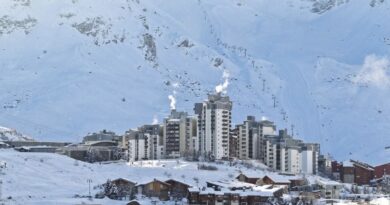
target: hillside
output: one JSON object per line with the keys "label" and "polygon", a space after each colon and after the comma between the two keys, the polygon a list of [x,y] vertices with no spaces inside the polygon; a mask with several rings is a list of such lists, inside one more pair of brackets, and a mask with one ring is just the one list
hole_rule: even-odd
{"label": "hillside", "polygon": [[178,109],[192,112],[193,103],[201,101],[220,84],[225,84],[225,90],[234,102],[233,123],[240,123],[248,114],[260,117],[264,116],[276,122],[279,128],[293,128],[295,136],[307,141],[320,142],[322,152],[329,152],[340,160],[354,158],[374,164],[384,162],[390,158],[390,152],[383,147],[390,145],[388,134],[390,110],[390,80],[388,55],[390,46],[389,2],[381,0],[357,1],[282,0],[277,2],[264,0],[203,1],[199,0],[180,1],[146,0],[114,0],[98,2],[91,0],[4,0],[0,7],[0,125],[8,127],[13,127],[40,140],[80,141],[86,133],[106,129],[122,133],[127,129],[163,118],[169,113],[169,94],[176,99]]}
{"label": "hillside", "polygon": [[26,135],[20,133],[13,129],[6,128],[4,127],[0,127],[0,141],[29,141],[33,140],[32,138]]}

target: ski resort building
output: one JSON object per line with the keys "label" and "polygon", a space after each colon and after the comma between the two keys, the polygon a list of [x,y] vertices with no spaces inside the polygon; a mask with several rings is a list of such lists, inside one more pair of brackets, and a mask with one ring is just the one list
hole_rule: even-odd
{"label": "ski resort building", "polygon": [[193,116],[189,116],[186,112],[178,112],[175,110],[171,110],[170,116],[164,120],[163,130],[165,153],[166,158],[176,158],[187,155],[195,153],[198,149],[197,130],[197,118]]}
{"label": "ski resort building", "polygon": [[318,173],[318,158],[320,151],[319,144],[309,143],[303,143],[303,141],[295,139],[291,136],[287,134],[287,130],[280,130],[278,135],[265,135],[262,145],[262,149],[264,154],[262,159],[265,164],[271,168],[282,172],[293,173],[303,173],[314,174]]}
{"label": "ski resort building", "polygon": [[195,113],[198,117],[198,125],[199,147],[200,152],[204,155],[218,159],[229,158],[229,139],[231,127],[231,118],[232,102],[228,96],[223,96],[219,93],[213,95],[209,95],[207,100],[202,103],[196,103],[194,109]]}
{"label": "ski resort building", "polygon": [[238,157],[241,159],[261,159],[263,156],[262,143],[263,145],[264,135],[275,135],[276,131],[276,127],[273,122],[267,121],[256,121],[255,116],[248,116],[246,120],[241,125],[237,125],[236,127],[238,139]]}

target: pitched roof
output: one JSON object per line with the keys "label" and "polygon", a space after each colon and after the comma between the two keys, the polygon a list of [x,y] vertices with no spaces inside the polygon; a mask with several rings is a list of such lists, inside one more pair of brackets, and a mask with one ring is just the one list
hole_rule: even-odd
{"label": "pitched roof", "polygon": [[219,186],[220,187],[231,189],[234,188],[250,188],[256,186],[256,185],[248,183],[238,181],[234,180],[231,181],[227,180],[221,180],[217,181],[207,181],[207,183],[208,183]]}
{"label": "pitched roof", "polygon": [[268,174],[265,176],[263,177],[267,177],[273,181],[273,182],[278,183],[291,183],[290,179],[291,180],[292,180],[296,178],[288,176],[276,174]]}
{"label": "pitched roof", "polygon": [[247,178],[251,178],[260,179],[264,177],[265,175],[263,174],[251,172],[247,172],[249,173],[242,173],[238,176],[243,175],[247,177]]}
{"label": "pitched roof", "polygon": [[179,183],[189,187],[190,187],[192,186],[188,184],[181,181],[180,181],[173,179],[169,179],[164,181],[169,184],[171,184],[168,182],[172,182],[171,181]]}
{"label": "pitched roof", "polygon": [[112,182],[119,181],[125,181],[130,183],[137,184],[137,183],[128,179],[124,178],[119,178],[112,180]]}
{"label": "pitched roof", "polygon": [[144,185],[149,184],[154,182],[158,182],[168,186],[172,186],[170,184],[164,181],[156,179],[152,179],[154,180],[151,180],[145,183],[139,184],[137,185]]}

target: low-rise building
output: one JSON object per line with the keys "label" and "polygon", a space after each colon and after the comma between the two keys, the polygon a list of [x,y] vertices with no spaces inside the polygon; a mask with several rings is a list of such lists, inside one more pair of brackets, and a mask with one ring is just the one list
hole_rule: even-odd
{"label": "low-rise building", "polygon": [[264,204],[271,199],[277,199],[283,196],[283,187],[263,186],[254,186],[247,190],[245,187],[238,188],[235,182],[231,182],[235,185],[226,185],[229,187],[234,187],[234,190],[227,188],[223,185],[216,186],[216,188],[208,187],[199,188],[197,187],[189,188],[189,195],[188,200],[191,205],[199,204],[220,205],[226,204],[233,205],[244,205],[242,204],[251,205]]}
{"label": "low-rise building", "polygon": [[345,183],[354,183],[358,185],[365,185],[370,184],[370,180],[374,179],[374,167],[371,166],[365,163],[353,160],[347,160],[349,161],[345,161],[342,163],[341,174],[341,180]]}
{"label": "low-rise building", "polygon": [[43,146],[23,146],[21,147],[17,147],[13,148],[17,151],[22,152],[31,152],[48,153],[55,153],[57,149],[57,147]]}
{"label": "low-rise building", "polygon": [[379,165],[374,168],[375,172],[374,170],[374,177],[377,178],[381,178],[385,175],[390,175],[390,163],[386,163],[386,164]]}
{"label": "low-rise building", "polygon": [[9,148],[10,146],[10,145],[4,142],[0,141],[0,149]]}
{"label": "low-rise building", "polygon": [[121,140],[121,136],[115,134],[115,132],[104,130],[101,131],[97,133],[88,134],[88,135],[84,137],[82,142],[85,143],[101,141],[113,141],[118,142]]}
{"label": "low-rise building", "polygon": [[117,142],[111,141],[94,141],[86,144],[73,144],[62,147],[57,149],[55,153],[62,154],[68,156],[77,160],[88,162],[97,162],[117,160],[122,159],[123,155],[122,150],[118,146]]}
{"label": "low-rise building", "polygon": [[281,185],[285,186],[290,187],[291,183],[290,179],[288,177],[280,175],[272,174],[273,175],[269,174],[265,176],[264,176],[262,180],[264,184],[273,185]]}
{"label": "low-rise building", "polygon": [[343,187],[343,186],[341,183],[333,181],[321,179],[317,179],[316,182],[317,185],[318,183],[321,192],[321,196],[324,198],[329,199],[336,199],[340,198],[340,192]]}
{"label": "low-rise building", "polygon": [[175,200],[180,200],[188,197],[188,190],[191,186],[191,185],[172,179],[164,181],[169,184],[170,184],[170,197]]}
{"label": "low-rise building", "polygon": [[116,188],[117,189],[116,198],[123,200],[129,200],[133,199],[136,192],[136,185],[137,183],[127,179],[121,178],[117,178],[119,179],[112,180],[111,182]]}
{"label": "low-rise building", "polygon": [[265,176],[263,175],[252,173],[242,173],[240,174],[235,178],[239,181],[242,182],[244,182],[254,184],[259,184],[259,186],[261,182],[263,177]]}

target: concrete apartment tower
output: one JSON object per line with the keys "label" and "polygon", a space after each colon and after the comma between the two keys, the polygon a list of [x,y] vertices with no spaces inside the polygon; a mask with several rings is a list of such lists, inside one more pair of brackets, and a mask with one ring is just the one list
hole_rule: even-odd
{"label": "concrete apartment tower", "polygon": [[188,156],[193,154],[197,152],[198,145],[197,134],[197,118],[193,116],[189,116],[186,112],[178,112],[172,108],[170,116],[164,119],[164,127],[163,131],[165,152],[165,156],[168,158],[175,158],[183,156]]}
{"label": "concrete apartment tower", "polygon": [[281,172],[298,173],[317,174],[318,170],[318,157],[320,152],[320,148],[319,144],[311,143],[305,143],[301,140],[295,139],[291,136],[287,134],[287,130],[280,130],[278,135],[265,135],[263,143],[264,159],[264,163],[271,168],[272,168]]}
{"label": "concrete apartment tower", "polygon": [[237,138],[238,142],[238,157],[241,159],[263,159],[263,152],[262,147],[263,149],[262,143],[263,144],[264,135],[275,135],[276,131],[276,127],[273,122],[264,120],[262,121],[256,121],[255,116],[248,116],[246,120],[241,124],[236,126]]}
{"label": "concrete apartment tower", "polygon": [[207,100],[202,103],[196,103],[194,110],[198,117],[198,125],[199,147],[200,153],[204,156],[211,157],[217,159],[229,158],[229,138],[231,126],[231,117],[232,103],[228,96],[224,96],[220,93],[209,95]]}

